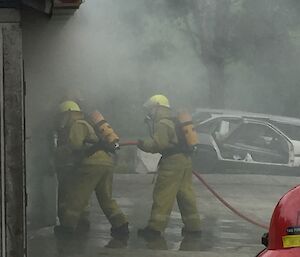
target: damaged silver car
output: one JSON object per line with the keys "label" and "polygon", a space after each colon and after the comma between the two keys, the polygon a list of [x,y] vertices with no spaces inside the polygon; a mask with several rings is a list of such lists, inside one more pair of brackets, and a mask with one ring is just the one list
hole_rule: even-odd
{"label": "damaged silver car", "polygon": [[259,114],[247,113],[235,113],[229,114],[212,112],[210,119],[196,123],[196,129],[199,135],[200,141],[200,145],[197,153],[193,159],[195,168],[202,171],[210,171],[224,169],[244,169],[256,171],[275,171],[300,167],[300,120],[292,118]]}

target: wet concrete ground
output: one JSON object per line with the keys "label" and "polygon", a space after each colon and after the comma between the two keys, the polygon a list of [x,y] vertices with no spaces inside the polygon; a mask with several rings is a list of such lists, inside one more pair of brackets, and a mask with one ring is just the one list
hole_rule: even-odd
{"label": "wet concrete ground", "polygon": [[[203,236],[199,239],[181,237],[182,222],[177,206],[174,207],[168,227],[163,238],[149,242],[137,237],[136,233],[137,229],[145,226],[149,215],[152,201],[153,175],[128,174],[124,175],[117,174],[114,181],[114,195],[122,209],[129,217],[131,234],[128,240],[115,240],[110,237],[110,226],[99,207],[94,196],[91,202],[91,220],[92,224],[90,232],[71,239],[56,239],[53,234],[53,228],[49,227],[34,231],[28,231],[28,257],[77,256],[156,256],[226,256],[254,256],[263,249],[260,239],[265,230],[248,223],[233,214],[212,196],[195,177],[194,184],[197,193],[198,205],[202,221]],[[300,179],[295,177],[256,175],[232,175],[211,174],[203,176],[226,200],[250,217],[262,223],[268,223],[275,205],[282,195],[293,186],[300,184]]]}

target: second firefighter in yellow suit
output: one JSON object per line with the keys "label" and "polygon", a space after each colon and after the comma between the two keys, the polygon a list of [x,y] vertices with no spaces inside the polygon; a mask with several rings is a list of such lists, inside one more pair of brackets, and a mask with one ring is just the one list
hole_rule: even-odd
{"label": "second firefighter in yellow suit", "polygon": [[69,129],[68,138],[68,142],[70,154],[74,161],[73,167],[73,172],[70,176],[70,182],[64,200],[64,207],[61,211],[60,226],[55,227],[56,234],[63,233],[73,233],[76,229],[82,213],[85,209],[93,192],[95,191],[98,202],[108,220],[112,226],[111,231],[111,236],[124,236],[128,235],[128,222],[126,217],[120,209],[115,200],[112,199],[113,167],[112,157],[106,151],[101,149],[89,155],[85,155],[90,146],[86,142],[95,142],[99,141],[93,128],[84,118],[84,116],[77,104],[71,101],[67,101],[62,103],[60,107],[62,112],[68,114]]}
{"label": "second firefighter in yellow suit", "polygon": [[168,99],[162,95],[155,95],[148,100],[144,106],[147,110],[153,126],[153,133],[152,137],[143,141],[140,140],[138,146],[142,151],[153,153],[161,153],[162,157],[158,166],[158,176],[154,187],[153,196],[153,203],[150,218],[148,224],[145,228],[138,231],[139,235],[147,238],[147,236],[160,236],[164,231],[167,225],[175,200],[177,201],[181,214],[184,225],[182,232],[184,234],[189,233],[197,236],[201,234],[200,227],[200,220],[196,204],[196,199],[192,184],[192,164],[190,156],[180,149],[174,121],[172,119],[170,107]]}

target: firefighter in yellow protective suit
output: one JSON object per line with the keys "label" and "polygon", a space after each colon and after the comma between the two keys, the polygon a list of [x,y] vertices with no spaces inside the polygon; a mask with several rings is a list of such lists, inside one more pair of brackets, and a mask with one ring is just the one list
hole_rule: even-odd
{"label": "firefighter in yellow protective suit", "polygon": [[[64,207],[65,197],[66,199],[66,193],[71,182],[70,177],[73,173],[73,160],[70,159],[70,155],[68,153],[69,149],[68,140],[69,127],[70,123],[69,120],[71,113],[58,112],[56,116],[54,126],[52,132],[53,160],[53,164],[57,177],[58,184],[57,207],[57,215],[60,221],[61,219],[62,211]],[[81,109],[80,105],[82,104],[83,98],[80,91],[77,89],[67,89],[62,99],[62,103],[63,102],[69,101],[69,109],[73,111],[80,111]],[[78,224],[77,229],[83,232],[88,231],[90,227],[89,214],[89,206],[87,206],[81,216]],[[74,101],[77,105],[72,104]]]}
{"label": "firefighter in yellow protective suit", "polygon": [[176,199],[181,213],[183,224],[182,235],[190,234],[196,236],[201,236],[200,224],[200,220],[196,205],[196,199],[192,184],[192,164],[190,156],[181,149],[176,131],[175,123],[172,118],[169,101],[164,95],[155,95],[148,100],[144,106],[148,112],[148,117],[153,121],[153,133],[151,138],[144,140],[139,140],[138,147],[145,152],[156,153],[161,153],[162,157],[158,166],[158,176],[154,187],[153,196],[153,202],[151,214],[148,224],[144,229],[138,229],[138,235],[146,239],[149,237],[161,236],[167,226],[168,220]]}
{"label": "firefighter in yellow protective suit", "polygon": [[76,231],[80,218],[88,203],[93,191],[95,191],[99,204],[111,225],[111,236],[116,237],[126,236],[129,234],[127,218],[120,209],[116,202],[112,198],[113,168],[113,162],[110,155],[100,144],[96,151],[90,152],[91,144],[95,145],[99,140],[93,128],[84,118],[84,116],[79,107],[74,101],[65,101],[60,106],[60,110],[65,116],[69,130],[67,136],[67,146],[64,151],[63,156],[66,162],[70,162],[73,166],[72,173],[69,177],[70,181],[66,190],[60,216],[60,225],[55,227],[54,231],[56,235],[65,234],[72,234]]}

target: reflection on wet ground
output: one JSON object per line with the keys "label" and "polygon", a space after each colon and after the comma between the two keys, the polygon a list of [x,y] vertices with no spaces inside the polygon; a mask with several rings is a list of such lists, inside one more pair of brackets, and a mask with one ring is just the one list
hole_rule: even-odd
{"label": "reflection on wet ground", "polygon": [[85,256],[89,252],[91,248],[99,248],[103,247],[107,248],[118,249],[126,248],[137,249],[166,250],[200,251],[206,251],[210,249],[212,245],[205,237],[197,238],[190,236],[181,237],[179,228],[173,235],[169,233],[164,236],[154,238],[147,240],[136,236],[136,231],[132,230],[129,238],[112,238],[108,235],[99,231],[95,231],[92,229],[89,233],[61,238],[54,237],[53,228],[49,227],[41,230],[37,233],[29,238],[29,242],[30,256],[38,256],[45,251],[60,256],[71,256],[75,254]]}
{"label": "reflection on wet ground", "polygon": [[[87,233],[68,238],[56,238],[53,233],[53,227],[48,227],[29,232],[28,239],[28,257],[69,256],[99,256],[96,254],[104,249],[142,249],[211,252],[233,252],[247,253],[252,257],[261,250],[260,238],[264,230],[251,225],[235,216],[218,202],[200,185],[195,180],[199,210],[202,221],[202,236],[198,238],[187,236],[183,238],[181,234],[182,224],[179,211],[176,206],[171,215],[168,227],[163,237],[147,241],[137,236],[137,229],[145,226],[150,213],[152,188],[152,176],[142,175],[117,175],[115,181],[115,198],[129,218],[131,232],[129,238],[119,239],[112,239],[110,235],[110,226],[100,209],[94,196],[91,202],[91,230]],[[251,176],[251,180],[237,177],[226,180],[214,175],[210,178],[216,182],[215,187],[232,203],[255,219],[267,222],[278,199],[287,189],[299,182],[293,178],[282,181],[283,177],[278,178],[278,183],[273,178],[268,185],[268,195],[261,176],[255,178]]]}
{"label": "reflection on wet ground", "polygon": [[[251,238],[246,235],[251,232],[244,229],[248,229],[238,222],[229,220],[219,221],[211,217],[207,217],[202,220],[203,226],[203,235],[200,237],[194,237],[190,235],[183,237],[181,235],[181,227],[179,226],[168,228],[164,236],[147,240],[137,237],[136,232],[137,229],[131,227],[131,233],[129,238],[123,238],[119,239],[111,238],[109,234],[109,227],[105,226],[93,226],[89,233],[77,235],[72,237],[58,238],[54,236],[52,227],[42,229],[29,237],[29,245],[30,253],[29,257],[41,256],[40,254],[45,251],[52,256],[88,256],[91,251],[95,252],[97,248],[101,248],[124,249],[122,248],[137,249],[164,250],[193,251],[214,251],[218,249],[233,249],[238,246],[247,245],[247,242],[251,242]],[[242,232],[244,236],[238,236]],[[238,231],[234,232],[235,228]]]}

